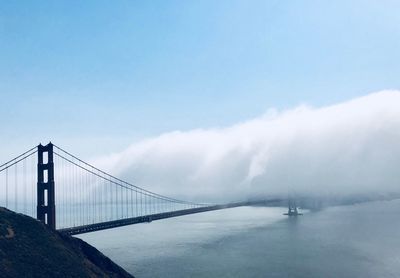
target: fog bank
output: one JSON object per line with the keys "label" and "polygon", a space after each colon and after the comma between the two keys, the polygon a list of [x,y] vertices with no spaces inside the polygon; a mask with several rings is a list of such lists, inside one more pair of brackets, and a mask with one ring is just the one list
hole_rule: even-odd
{"label": "fog bank", "polygon": [[138,185],[159,193],[194,200],[231,200],[270,194],[286,194],[290,191],[311,194],[347,194],[400,192],[400,91],[391,90],[375,93],[335,105],[317,108],[304,105],[284,111],[271,109],[259,117],[227,127],[170,132],[135,143],[122,152],[98,159],[95,163],[121,177]]}

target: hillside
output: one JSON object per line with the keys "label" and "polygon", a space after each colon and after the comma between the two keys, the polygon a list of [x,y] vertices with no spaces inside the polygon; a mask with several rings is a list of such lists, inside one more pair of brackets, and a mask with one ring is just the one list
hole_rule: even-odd
{"label": "hillside", "polygon": [[0,208],[0,269],[1,277],[134,277],[128,273],[105,256],[96,249],[85,242],[79,239],[64,235],[50,229],[40,222],[30,217],[20,214],[15,213],[4,208]]}

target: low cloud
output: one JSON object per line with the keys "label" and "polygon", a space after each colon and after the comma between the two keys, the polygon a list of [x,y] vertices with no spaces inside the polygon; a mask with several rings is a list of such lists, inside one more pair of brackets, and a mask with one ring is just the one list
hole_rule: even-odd
{"label": "low cloud", "polygon": [[308,194],[348,194],[400,192],[400,91],[383,91],[335,105],[318,108],[303,106],[283,111],[272,109],[260,117],[228,127],[171,132],[133,144],[124,151],[99,159],[96,163],[125,179],[138,185],[162,194],[193,200],[211,201],[220,200],[239,200],[250,197],[280,194],[286,194],[290,191]]}

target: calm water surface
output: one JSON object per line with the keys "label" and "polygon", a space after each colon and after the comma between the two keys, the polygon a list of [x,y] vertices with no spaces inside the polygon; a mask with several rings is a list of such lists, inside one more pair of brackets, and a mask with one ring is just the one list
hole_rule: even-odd
{"label": "calm water surface", "polygon": [[351,206],[329,208],[318,212],[310,212],[298,218],[288,218],[282,215],[286,208],[262,208],[250,207],[230,209],[152,222],[82,235],[80,237],[96,247],[135,276],[139,277],[400,277],[400,201],[374,202]]}

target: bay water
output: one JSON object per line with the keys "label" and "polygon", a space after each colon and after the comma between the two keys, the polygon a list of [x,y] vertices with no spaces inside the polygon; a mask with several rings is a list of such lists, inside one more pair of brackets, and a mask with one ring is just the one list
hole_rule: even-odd
{"label": "bay water", "polygon": [[80,235],[79,237],[91,244],[136,277],[359,277],[400,277],[400,200],[371,202],[348,206],[333,207],[314,212],[305,212],[303,216],[293,217],[283,216],[287,208],[245,207],[229,209],[185,216]]}

